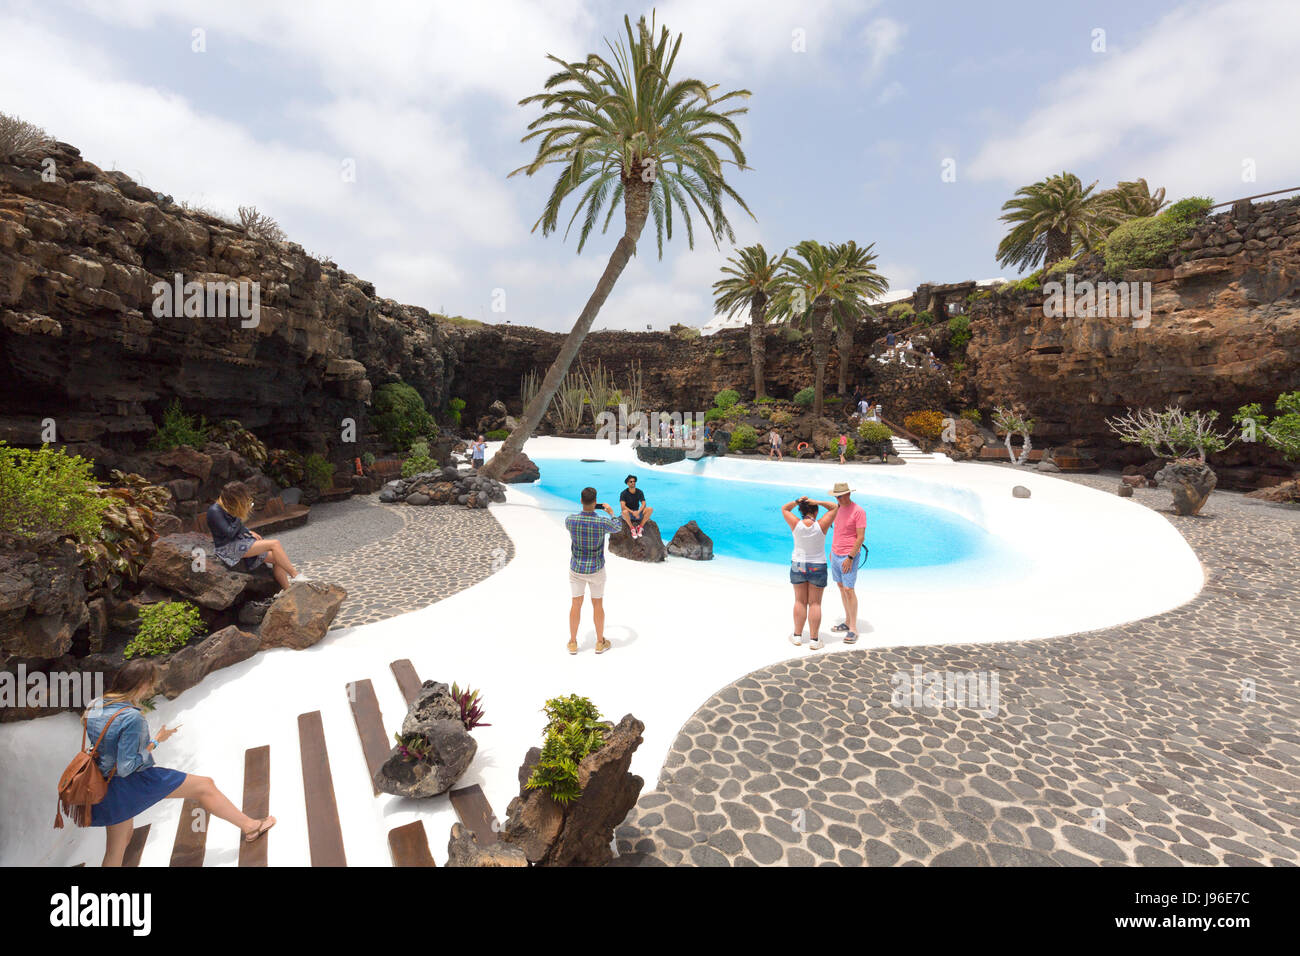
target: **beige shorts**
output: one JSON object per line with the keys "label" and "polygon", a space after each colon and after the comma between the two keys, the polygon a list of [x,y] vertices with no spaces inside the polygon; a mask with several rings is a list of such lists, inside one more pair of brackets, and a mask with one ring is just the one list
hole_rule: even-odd
{"label": "beige shorts", "polygon": [[582,598],[588,586],[590,587],[590,595],[593,600],[603,599],[603,594],[606,578],[606,569],[602,567],[599,571],[587,574],[582,574],[570,570],[569,577],[571,588],[571,596],[575,598]]}

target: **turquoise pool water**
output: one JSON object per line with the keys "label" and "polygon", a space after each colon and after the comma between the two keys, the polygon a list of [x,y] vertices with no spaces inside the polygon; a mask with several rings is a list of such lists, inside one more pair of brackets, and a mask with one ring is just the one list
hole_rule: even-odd
{"label": "turquoise pool water", "polygon": [[[646,465],[634,469],[665,543],[680,525],[694,519],[713,540],[715,555],[788,566],[791,553],[791,533],[780,513],[781,504],[805,494],[820,500],[831,500],[825,488],[739,481],[666,471]],[[1002,551],[995,540],[979,526],[951,512],[903,500],[855,493],[854,500],[866,510],[868,521],[865,541],[869,552],[868,569],[914,568],[990,558]],[[525,488],[539,497],[544,507],[560,516],[581,510],[578,500],[582,487],[596,487],[599,501],[619,512],[618,500],[629,465],[625,462],[588,462],[560,459],[536,459],[542,480]]]}

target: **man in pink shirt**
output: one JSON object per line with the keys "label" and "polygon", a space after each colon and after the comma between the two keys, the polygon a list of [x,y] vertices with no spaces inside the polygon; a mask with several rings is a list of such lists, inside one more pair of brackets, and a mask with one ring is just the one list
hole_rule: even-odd
{"label": "man in pink shirt", "polygon": [[864,545],[866,522],[865,511],[850,499],[852,491],[847,482],[838,482],[831,491],[839,506],[835,515],[830,566],[832,577],[838,586],[845,613],[845,621],[831,629],[836,632],[845,632],[844,644],[856,643],[858,636],[856,631],[858,603],[855,589],[857,573],[866,557]]}

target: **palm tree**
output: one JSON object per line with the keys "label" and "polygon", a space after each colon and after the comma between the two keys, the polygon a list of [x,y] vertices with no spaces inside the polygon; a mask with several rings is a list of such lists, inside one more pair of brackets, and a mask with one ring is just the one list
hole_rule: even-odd
{"label": "palm tree", "polygon": [[[579,253],[608,201],[602,232],[606,230],[621,201],[626,225],[594,290],[518,424],[483,471],[498,479],[512,462],[545,413],[602,306],[635,250],[647,218],[654,219],[660,259],[665,236],[671,240],[674,210],[684,222],[690,248],[694,243],[691,207],[699,214],[714,242],[735,237],[722,205],[727,196],[748,213],[749,209],[722,176],[725,164],[747,168],[733,117],[747,111],[726,101],[750,96],[749,90],[736,90],[715,97],[716,88],[696,79],[669,80],[682,37],[669,47],[670,32],[664,27],[655,43],[652,24],[640,17],[635,29],[625,15],[626,38],[610,48],[612,62],[594,53],[572,64],[548,54],[560,69],[545,81],[545,91],[522,99],[520,105],[538,102],[544,114],[530,124],[524,142],[540,137],[533,162],[510,173],[533,175],[552,163],[563,166],[537,224],[545,236],[557,229],[560,207],[568,196],[582,190],[567,229],[585,211],[579,237]],[[714,147],[731,154],[724,160]]]}
{"label": "palm tree", "polygon": [[778,274],[786,259],[786,250],[776,257],[769,257],[762,244],[745,247],[730,258],[721,270],[726,277],[714,283],[715,314],[733,315],[745,308],[749,309],[751,359],[753,371],[755,399],[764,397],[765,330],[767,306],[778,283]]}
{"label": "palm tree", "polygon": [[1101,222],[1106,206],[1101,195],[1091,196],[1096,180],[1085,189],[1078,177],[1071,173],[1065,172],[1021,189],[1003,205],[1001,220],[1015,225],[999,245],[997,255],[1000,265],[1016,265],[1021,272],[1041,263],[1045,267],[1070,256],[1075,249],[1090,250],[1104,235]]}
{"label": "palm tree", "polygon": [[847,394],[847,374],[853,348],[855,331],[861,317],[872,309],[869,304],[889,290],[888,280],[878,272],[875,264],[874,243],[858,248],[855,242],[850,241],[841,247],[850,293],[834,305],[832,316],[838,329],[837,348],[840,356],[838,374],[837,393],[842,396]]}
{"label": "palm tree", "polygon": [[1116,187],[1099,194],[1098,198],[1103,208],[1101,223],[1107,233],[1123,221],[1133,218],[1154,216],[1167,204],[1164,187],[1152,194],[1145,179],[1140,177],[1136,182],[1120,181]]}
{"label": "palm tree", "polygon": [[825,374],[831,343],[831,315],[837,303],[856,300],[858,295],[855,274],[848,264],[848,245],[824,245],[814,240],[806,240],[795,246],[795,255],[787,258],[781,273],[778,289],[769,308],[773,315],[809,329],[812,333],[814,360],[814,415],[819,417],[823,414]]}

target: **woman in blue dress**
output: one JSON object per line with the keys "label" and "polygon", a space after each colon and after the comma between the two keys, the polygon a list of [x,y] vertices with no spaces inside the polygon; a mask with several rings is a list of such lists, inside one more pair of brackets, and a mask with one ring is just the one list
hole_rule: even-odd
{"label": "woman in blue dress", "polygon": [[239,826],[248,842],[256,841],[276,823],[274,816],[259,821],[245,815],[215,786],[213,779],[155,766],[152,752],[177,731],[164,726],[153,740],[140,709],[141,702],[155,696],[159,673],[156,663],[146,660],[129,661],[116,675],[109,691],[91,704],[83,718],[90,741],[96,740],[116,713],[99,747],[96,762],[109,784],[104,800],[92,806],[90,825],[106,827],[107,836],[103,867],[120,867],[134,828],[133,817],[166,798],[192,798],[208,813]]}
{"label": "woman in blue dress", "polygon": [[264,562],[270,565],[273,575],[282,588],[287,588],[290,582],[308,582],[308,578],[298,572],[288,557],[280,541],[276,539],[265,539],[247,529],[243,522],[248,518],[253,506],[252,494],[243,482],[234,481],[224,485],[217,501],[208,508],[205,517],[214,542],[214,551],[222,562],[232,569],[238,567],[251,572]]}

